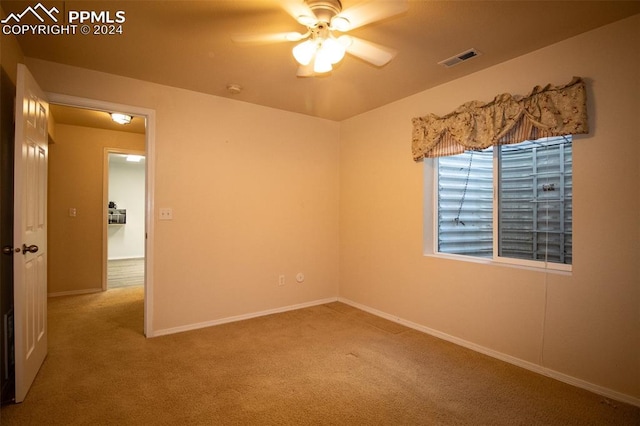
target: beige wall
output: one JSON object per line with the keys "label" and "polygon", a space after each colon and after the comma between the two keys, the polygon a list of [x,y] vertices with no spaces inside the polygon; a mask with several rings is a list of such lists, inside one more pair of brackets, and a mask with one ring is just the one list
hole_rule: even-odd
{"label": "beige wall", "polygon": [[[341,236],[340,292],[341,297],[478,346],[636,398],[640,397],[640,140],[638,131],[640,64],[638,49],[640,42],[640,15],[608,26],[421,93],[341,123],[341,196],[340,200]],[[432,113],[443,115],[470,100],[488,101],[503,92],[526,95],[536,84],[565,84],[575,75],[587,80],[591,133],[574,138],[574,264],[571,276],[505,267],[462,262],[423,256],[423,226],[431,233],[431,224],[423,222],[423,198],[432,196],[432,187],[423,186],[423,164],[410,160],[411,118]]]}
{"label": "beige wall", "polygon": [[[105,148],[116,148],[140,151],[145,150],[145,135],[131,133],[57,124],[55,128],[55,143],[49,146],[48,219],[48,294],[76,293],[102,289],[103,237],[103,215],[105,207],[103,203],[103,169]],[[69,208],[75,208],[77,213],[76,217],[69,217]]]}
{"label": "beige wall", "polygon": [[[45,91],[149,108],[156,111],[155,170],[155,235],[153,268],[153,332],[160,331],[319,300],[337,296],[338,264],[339,123],[299,115],[237,101],[37,60],[27,60],[27,64]],[[173,221],[157,221],[158,208],[173,208]],[[294,277],[298,271],[307,275],[304,284],[297,284]],[[286,275],[286,285],[278,286],[279,274]]]}

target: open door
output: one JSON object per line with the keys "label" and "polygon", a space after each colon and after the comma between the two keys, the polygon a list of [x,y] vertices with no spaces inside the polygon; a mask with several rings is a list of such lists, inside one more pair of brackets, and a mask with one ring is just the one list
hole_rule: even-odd
{"label": "open door", "polygon": [[22,402],[35,378],[47,354],[47,194],[48,120],[49,106],[44,94],[26,67],[19,63],[17,76],[15,122],[14,217],[14,280],[15,374],[15,402]]}

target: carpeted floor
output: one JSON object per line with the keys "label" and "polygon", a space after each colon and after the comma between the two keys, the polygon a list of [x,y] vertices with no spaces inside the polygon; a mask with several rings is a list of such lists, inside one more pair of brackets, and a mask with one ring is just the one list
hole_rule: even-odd
{"label": "carpeted floor", "polygon": [[608,399],[457,346],[379,318],[338,302],[174,335],[147,339],[143,338],[143,287],[125,287],[102,293],[49,299],[49,354],[24,403],[1,408],[1,425],[378,425],[640,425],[640,409]]}

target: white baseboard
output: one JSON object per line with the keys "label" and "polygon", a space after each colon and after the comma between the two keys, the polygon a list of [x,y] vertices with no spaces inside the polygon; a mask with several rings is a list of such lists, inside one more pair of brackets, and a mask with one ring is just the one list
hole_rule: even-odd
{"label": "white baseboard", "polygon": [[165,329],[156,330],[151,334],[146,337],[155,337],[193,330],[234,322],[241,321],[258,317],[291,311],[334,302],[338,300],[337,296],[330,298],[313,301],[263,311],[235,316],[204,322]]}
{"label": "white baseboard", "polygon": [[47,293],[49,298],[54,297],[68,296],[75,295],[87,294],[101,292],[103,291],[101,287],[97,289],[87,289],[79,290],[67,291],[51,293]]}
{"label": "white baseboard", "polygon": [[398,317],[358,303],[342,297],[338,297],[338,301],[344,303],[372,314],[447,341],[500,360],[555,379],[560,381],[589,391],[608,398],[640,407],[640,398],[618,392],[611,389],[594,384],[545,367],[540,365],[511,356],[456,337]]}

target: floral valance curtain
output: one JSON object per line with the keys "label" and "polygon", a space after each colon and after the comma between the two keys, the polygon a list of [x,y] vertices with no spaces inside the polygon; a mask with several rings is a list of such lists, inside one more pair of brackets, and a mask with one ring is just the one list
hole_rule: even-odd
{"label": "floral valance curtain", "polygon": [[492,102],[486,103],[475,101],[466,103],[448,115],[441,117],[431,114],[413,119],[412,153],[415,162],[427,158],[460,154],[466,150],[480,150],[495,145],[509,144],[546,137],[588,133],[588,126],[585,84],[581,78],[575,76],[571,82],[563,86],[555,86],[535,87],[530,95],[523,97],[504,94],[497,96]]}

